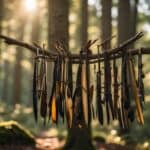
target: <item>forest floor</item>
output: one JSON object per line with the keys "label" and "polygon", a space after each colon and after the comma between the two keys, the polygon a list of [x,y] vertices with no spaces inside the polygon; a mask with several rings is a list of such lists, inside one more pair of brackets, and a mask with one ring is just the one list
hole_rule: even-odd
{"label": "forest floor", "polygon": [[[64,139],[60,139],[56,137],[50,138],[46,137],[48,138],[37,138],[36,142],[37,144],[37,146],[36,146],[38,150],[54,150],[61,149],[65,143],[65,140]],[[107,144],[99,142],[94,142],[95,144],[94,143],[96,150],[134,150],[135,148],[135,147],[130,145],[124,146],[117,144],[111,143],[113,144]]]}
{"label": "forest floor", "polygon": [[[57,137],[37,137],[36,140],[36,147],[29,146],[23,145],[0,145],[0,150],[57,150],[62,148],[65,143],[65,140]],[[130,146],[128,145],[124,146],[117,144],[107,144],[103,143],[96,141],[98,142],[94,142],[94,143],[96,150],[135,150],[135,147],[134,147],[130,145]]]}

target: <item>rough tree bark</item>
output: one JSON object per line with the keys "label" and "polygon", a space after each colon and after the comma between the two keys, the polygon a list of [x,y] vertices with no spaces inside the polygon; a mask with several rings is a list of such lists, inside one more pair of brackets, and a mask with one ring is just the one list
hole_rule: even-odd
{"label": "rough tree bark", "polygon": [[69,0],[48,0],[48,9],[49,13],[48,28],[48,38],[49,48],[52,50],[54,50],[54,45],[56,41],[60,41],[64,43],[67,48],[68,48],[69,30],[68,32],[69,22],[68,18],[69,10]]}
{"label": "rough tree bark", "polygon": [[[69,27],[68,14],[69,16],[69,0],[50,0],[48,1],[49,11],[49,33],[48,37],[49,43],[49,48],[52,50],[54,50],[54,44],[56,41],[60,41],[64,43],[67,48],[68,48],[69,35],[68,31]],[[89,129],[85,128],[80,128],[79,126],[75,126],[68,130],[68,136],[66,144],[64,148],[65,150],[69,149],[70,150],[84,150],[82,149],[90,150],[93,148],[91,142],[91,136],[89,136]],[[84,21],[83,21],[84,23],[86,22]],[[88,31],[84,31],[86,32]],[[88,33],[84,33],[86,34]],[[84,40],[86,40],[85,38]],[[75,124],[74,122],[73,124]]]}
{"label": "rough tree bark", "polygon": [[87,44],[88,34],[88,0],[81,0],[81,46],[85,46],[86,42]]}
{"label": "rough tree bark", "polygon": [[138,6],[138,0],[135,0],[131,1],[131,12],[130,10],[131,14],[131,29],[130,27],[131,31],[131,36],[135,35],[136,33],[136,29],[137,25],[136,27],[138,16],[137,8]]}
{"label": "rough tree bark", "polygon": [[124,41],[128,39],[130,36],[130,24],[131,26],[130,22],[131,24],[130,19],[130,0],[119,0],[118,9],[118,44],[119,44]]}
{"label": "rough tree bark", "polygon": [[[138,9],[137,11],[138,4],[138,0],[134,0],[130,1],[131,8],[130,6],[131,9],[130,12],[130,17],[131,21],[130,19],[131,23],[130,30],[130,34],[131,36],[135,35],[137,30],[137,26],[138,12],[137,13]],[[130,47],[134,47],[134,43],[133,45]]]}
{"label": "rough tree bark", "polygon": [[[112,31],[111,20],[112,22],[111,14],[112,0],[101,0],[102,10],[101,25],[101,37],[102,41],[103,41],[111,37]],[[108,41],[107,46],[105,49],[106,49],[110,48],[111,44],[111,41]]]}
{"label": "rough tree bark", "polygon": [[[69,11],[69,0],[49,0],[47,1],[48,5],[48,46],[50,50],[55,50],[54,45],[57,42],[55,41],[63,42],[67,49],[68,49],[69,45],[68,41],[69,39],[69,21],[68,17]],[[52,71],[53,66],[48,64],[48,72],[49,76],[48,77],[48,81],[51,83],[52,77]],[[51,85],[50,84],[50,89],[51,87]]]}

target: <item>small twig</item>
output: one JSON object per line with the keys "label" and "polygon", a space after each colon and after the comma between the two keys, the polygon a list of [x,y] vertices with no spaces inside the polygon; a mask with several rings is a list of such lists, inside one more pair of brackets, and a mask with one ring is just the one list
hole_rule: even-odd
{"label": "small twig", "polygon": [[101,41],[103,42],[99,44],[98,47],[105,45],[106,43],[110,41],[115,37],[117,36],[115,35],[112,36],[108,38],[103,41]]}

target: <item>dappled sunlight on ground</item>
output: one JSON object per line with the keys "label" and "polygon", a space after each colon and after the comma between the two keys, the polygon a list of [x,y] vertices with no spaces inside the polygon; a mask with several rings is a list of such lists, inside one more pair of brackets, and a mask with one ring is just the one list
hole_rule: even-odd
{"label": "dappled sunlight on ground", "polygon": [[64,146],[65,142],[66,141],[61,139],[60,141],[60,139],[56,137],[50,138],[46,137],[48,138],[37,138],[36,141],[37,144],[36,145],[37,148],[41,150],[52,150],[59,149]]}
{"label": "dappled sunlight on ground", "polygon": [[54,128],[50,128],[49,130],[43,131],[44,132],[40,133],[40,136],[53,137],[57,137],[59,133],[58,134],[58,129]]}

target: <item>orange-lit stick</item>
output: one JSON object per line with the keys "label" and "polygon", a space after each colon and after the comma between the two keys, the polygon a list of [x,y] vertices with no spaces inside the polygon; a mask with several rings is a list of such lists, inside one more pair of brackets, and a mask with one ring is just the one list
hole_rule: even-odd
{"label": "orange-lit stick", "polygon": [[131,82],[131,85],[133,92],[135,102],[136,106],[137,120],[139,123],[143,125],[144,123],[144,119],[141,106],[140,103],[140,101],[138,95],[138,89],[136,83],[135,75],[134,72],[133,63],[131,59],[131,58],[128,60],[129,70]]}

